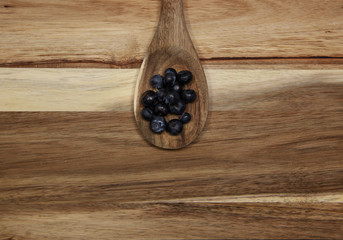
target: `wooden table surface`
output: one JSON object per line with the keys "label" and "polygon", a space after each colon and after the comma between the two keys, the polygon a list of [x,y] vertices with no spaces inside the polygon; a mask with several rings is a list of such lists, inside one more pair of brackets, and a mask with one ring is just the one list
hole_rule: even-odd
{"label": "wooden table surface", "polygon": [[156,0],[81,0],[77,1],[53,0],[0,0],[0,239],[24,240],[29,239],[301,239],[343,239],[343,2],[339,0],[231,0],[184,0],[185,13],[189,31],[204,66],[208,80],[210,97],[210,113],[205,129],[195,143],[184,149],[176,151],[166,151],[151,146],[142,138],[135,124],[133,113],[133,93],[139,67],[157,24],[160,2]]}

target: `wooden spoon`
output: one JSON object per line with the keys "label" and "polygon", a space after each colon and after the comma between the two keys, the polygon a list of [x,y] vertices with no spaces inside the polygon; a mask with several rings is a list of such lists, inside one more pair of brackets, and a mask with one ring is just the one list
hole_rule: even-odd
{"label": "wooden spoon", "polygon": [[[208,112],[208,89],[205,75],[201,64],[186,27],[183,11],[183,5],[182,0],[161,0],[162,4],[160,20],[157,29],[141,67],[137,81],[134,100],[134,112],[137,124],[143,135],[149,142],[156,146],[167,149],[178,149],[186,146],[195,140],[197,136],[201,133],[206,121]],[[141,101],[141,97],[144,92],[151,89],[150,80],[153,75],[160,74],[162,75],[167,68],[173,68],[178,71],[185,70],[190,70],[193,74],[193,78],[192,82],[185,86],[185,89],[193,89],[197,94],[197,98],[195,102],[187,104],[186,112],[189,112],[192,116],[192,120],[183,126],[183,130],[181,134],[177,136],[173,136],[165,131],[161,134],[155,134],[150,129],[150,122],[143,119],[141,114],[143,107]],[[166,118],[167,122],[172,119],[179,118],[179,116],[169,114]]]}

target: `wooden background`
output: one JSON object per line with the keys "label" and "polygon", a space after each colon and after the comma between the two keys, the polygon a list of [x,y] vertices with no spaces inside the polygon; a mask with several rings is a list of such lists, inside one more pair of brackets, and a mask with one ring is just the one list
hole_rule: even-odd
{"label": "wooden background", "polygon": [[210,90],[210,113],[204,132],[193,145],[178,151],[167,151],[155,148],[145,142],[136,127],[133,115],[133,92],[139,66],[156,27],[159,11],[159,1],[115,0],[0,0],[0,239],[215,239],[343,239],[343,2],[339,0],[229,0],[184,0],[185,12],[189,30],[205,69]]}

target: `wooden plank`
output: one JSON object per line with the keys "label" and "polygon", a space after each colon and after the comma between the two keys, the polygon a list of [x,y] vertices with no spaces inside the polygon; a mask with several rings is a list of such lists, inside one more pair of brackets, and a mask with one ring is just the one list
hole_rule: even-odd
{"label": "wooden plank", "polygon": [[[138,69],[22,69],[0,68],[0,84],[2,92],[0,96],[0,111],[133,111],[133,95]],[[276,103],[280,103],[282,108],[297,108],[311,104],[307,99],[314,101],[324,97],[325,101],[335,102],[343,90],[343,70],[339,70],[340,65],[336,65],[336,69],[325,69],[325,65],[321,67],[317,65],[317,69],[298,69],[297,66],[289,65],[287,69],[280,69],[273,64],[261,69],[256,68],[246,69],[239,66],[235,69],[222,69],[212,66],[206,70],[210,96],[210,111],[222,111],[235,109],[248,110],[265,108]]]}
{"label": "wooden plank", "polygon": [[39,209],[27,209],[23,211],[8,211],[0,213],[1,224],[0,229],[0,235],[1,239],[78,239],[341,239],[343,235],[343,204],[301,203],[294,204],[290,203],[282,204],[263,204],[254,203],[244,204],[240,203],[226,204],[196,203],[157,203],[143,204],[139,203],[131,204],[100,204],[103,210],[94,210],[93,207],[96,203],[89,202],[89,205],[76,210],[63,206],[54,210],[46,210],[46,205],[41,205]]}
{"label": "wooden plank", "polygon": [[[237,69],[287,69],[291,68],[302,69],[342,69],[341,65],[343,64],[343,58],[339,57],[307,57],[302,58],[297,58],[221,58],[201,59],[204,68]],[[17,68],[102,68],[129,69],[140,68],[143,60],[139,60],[136,62],[127,63],[124,65],[119,65],[112,63],[89,61],[62,61],[22,62],[6,64],[0,64],[0,67]]]}
{"label": "wooden plank", "polygon": [[120,112],[98,112],[72,113],[68,112],[12,113],[0,112],[0,156],[1,162],[0,179],[1,202],[8,206],[12,203],[48,203],[52,201],[71,201],[76,195],[79,202],[97,201],[112,202],[140,201],[198,197],[212,197],[236,195],[275,193],[338,193],[343,191],[343,121],[343,98],[338,103],[319,100],[296,110],[282,107],[283,102],[270,108],[246,111],[234,110],[223,112],[211,112],[205,131],[193,145],[179,151],[165,151],[151,146],[143,140],[137,129],[132,113]]}
{"label": "wooden plank", "polygon": [[113,239],[159,239],[288,238],[333,238],[340,239],[343,235],[343,121],[343,95],[335,95],[326,89],[333,101],[327,101],[322,94],[307,94],[305,104],[283,106],[294,100],[279,98],[278,102],[266,108],[257,108],[249,111],[236,109],[223,112],[211,112],[206,129],[196,143],[179,151],[167,151],[152,147],[138,133],[132,113],[124,112],[0,112],[0,239],[79,239],[90,238]]}
{"label": "wooden plank", "polygon": [[[86,63],[88,67],[102,63],[114,66],[126,66],[140,62],[144,55],[153,33],[158,20],[159,0],[142,1],[132,0],[123,1],[119,0],[87,0],[77,1],[51,0],[13,0],[2,2],[0,6],[0,29],[1,34],[0,43],[0,66],[49,64],[53,66],[66,65],[76,63]],[[306,57],[343,57],[343,8],[340,0],[323,1],[319,0],[310,0],[298,1],[288,0],[270,1],[252,0],[224,1],[190,0],[185,2],[186,16],[191,36],[202,59],[223,58]]]}

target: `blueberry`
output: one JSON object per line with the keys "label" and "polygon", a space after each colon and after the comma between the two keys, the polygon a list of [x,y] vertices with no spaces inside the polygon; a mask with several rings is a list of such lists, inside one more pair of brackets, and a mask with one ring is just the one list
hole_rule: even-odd
{"label": "blueberry", "polygon": [[166,128],[167,123],[166,122],[165,118],[161,116],[154,116],[152,120],[150,125],[151,129],[154,133],[162,133]]}
{"label": "blueberry", "polygon": [[157,91],[156,95],[157,93],[157,97],[159,102],[163,102],[165,100],[165,96],[167,92],[167,89],[161,88],[163,89],[161,89],[158,91]]}
{"label": "blueberry", "polygon": [[153,117],[153,112],[150,108],[146,107],[142,110],[142,117],[146,120],[150,121]]}
{"label": "blueberry", "polygon": [[176,77],[177,73],[176,70],[172,68],[169,68],[165,70],[164,75],[166,75],[170,73],[174,74]]}
{"label": "blueberry", "polygon": [[185,124],[189,122],[190,122],[191,118],[191,115],[187,112],[185,112],[181,115],[180,120],[181,122]]}
{"label": "blueberry", "polygon": [[160,75],[156,75],[152,77],[150,81],[151,85],[155,88],[159,89],[163,88],[164,80],[162,76]]}
{"label": "blueberry", "polygon": [[183,128],[183,125],[181,121],[177,119],[172,119],[174,120],[169,121],[167,126],[167,130],[170,134],[175,135],[177,135],[181,133]]}
{"label": "blueberry", "polygon": [[180,115],[185,111],[186,107],[186,105],[184,101],[183,100],[179,100],[179,101],[174,104],[175,105],[171,105],[170,104],[169,109],[172,114]]}
{"label": "blueberry", "polygon": [[187,84],[192,81],[193,77],[192,73],[189,71],[182,71],[180,72],[179,72],[177,76],[178,76],[178,80],[183,84]]}
{"label": "blueberry", "polygon": [[159,103],[155,105],[154,112],[157,115],[164,116],[168,115],[168,113],[169,111],[167,106],[163,103]]}
{"label": "blueberry", "polygon": [[181,93],[183,89],[183,88],[182,84],[178,81],[176,81],[174,85],[173,85],[171,89],[179,93],[180,95]]}
{"label": "blueberry", "polygon": [[146,107],[152,106],[153,105],[157,103],[157,94],[153,91],[150,90],[143,93],[142,100],[142,104]]}
{"label": "blueberry", "polygon": [[182,99],[186,101],[186,103],[189,103],[195,101],[197,95],[196,94],[194,90],[188,89],[189,90],[184,90],[181,95]]}
{"label": "blueberry", "polygon": [[165,76],[165,78],[164,83],[166,87],[171,87],[175,84],[176,80],[177,79],[175,74],[171,73],[167,73]]}
{"label": "blueberry", "polygon": [[179,101],[180,100],[180,96],[176,91],[170,90],[172,91],[168,91],[165,96],[165,100],[164,98],[166,104],[171,105],[172,105]]}

